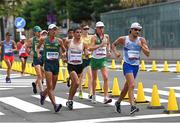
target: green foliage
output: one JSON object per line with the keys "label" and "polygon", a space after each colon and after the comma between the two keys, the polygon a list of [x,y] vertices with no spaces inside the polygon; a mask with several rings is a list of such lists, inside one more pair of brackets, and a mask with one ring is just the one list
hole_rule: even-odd
{"label": "green foliage", "polygon": [[44,29],[47,29],[47,15],[49,14],[50,6],[49,0],[31,0],[24,8],[24,10],[20,15],[26,19],[27,23],[26,29],[27,28],[32,28],[36,25],[38,25]]}
{"label": "green foliage", "polygon": [[15,16],[16,16],[24,10],[22,9],[23,7],[29,0],[1,0],[0,3],[0,16],[12,16],[10,15]]}

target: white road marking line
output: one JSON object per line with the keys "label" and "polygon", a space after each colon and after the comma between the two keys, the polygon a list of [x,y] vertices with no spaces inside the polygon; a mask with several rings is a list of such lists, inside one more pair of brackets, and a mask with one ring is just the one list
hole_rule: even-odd
{"label": "white road marking line", "polygon": [[[78,102],[73,101],[73,108],[75,109],[88,108],[93,108],[93,106],[86,105]],[[55,97],[57,105],[58,104],[62,104],[65,108],[66,106],[66,102],[69,100],[59,97],[55,96],[57,97]],[[38,95],[31,95],[34,97],[40,99],[40,96]],[[51,102],[49,98],[47,96],[46,101]]]}
{"label": "white road marking line", "polygon": [[154,114],[152,115],[139,115],[135,116],[131,117],[133,116],[121,117],[105,118],[94,119],[84,120],[69,121],[61,122],[55,122],[58,123],[93,123],[91,122],[95,123],[104,122],[108,122],[123,121],[128,121],[144,119],[153,119],[164,118],[175,117],[179,117],[180,115],[180,114]]}
{"label": "white road marking line", "polygon": [[30,87],[32,86],[27,86],[21,85],[17,86],[19,85],[5,85],[7,86],[3,85],[0,85],[0,87],[4,88],[8,87],[6,88],[10,87],[9,88],[21,87],[19,88],[23,87],[22,88],[26,87]]}
{"label": "white road marking line", "polygon": [[[96,101],[102,103],[104,103],[104,97],[102,96],[96,95]],[[84,99],[88,99],[88,93],[83,92],[83,97]],[[111,103],[107,103],[110,105],[114,106],[114,105],[117,100],[114,99],[113,98]],[[129,103],[127,102],[122,101],[121,104],[122,105],[129,105]],[[78,92],[74,95],[78,97]]]}
{"label": "white road marking line", "polygon": [[6,115],[4,113],[0,112],[0,115]]}
{"label": "white road marking line", "polygon": [[12,88],[1,88],[0,86],[0,90],[5,90],[14,89]]}
{"label": "white road marking line", "polygon": [[[168,91],[158,90],[158,93],[161,95],[169,96],[169,92]],[[144,88],[144,92],[147,92],[152,93],[152,89],[148,88]],[[175,96],[179,98],[180,97],[180,93],[175,93]]]}
{"label": "white road marking line", "polygon": [[22,100],[15,97],[2,97],[1,96],[0,101],[14,107],[26,112],[36,112],[49,111],[49,110],[44,108],[28,102]]}
{"label": "white road marking line", "polygon": [[[178,87],[164,87],[169,89],[170,88],[172,88],[176,90],[180,90],[180,86]],[[180,78],[179,77],[179,79],[180,79]]]}

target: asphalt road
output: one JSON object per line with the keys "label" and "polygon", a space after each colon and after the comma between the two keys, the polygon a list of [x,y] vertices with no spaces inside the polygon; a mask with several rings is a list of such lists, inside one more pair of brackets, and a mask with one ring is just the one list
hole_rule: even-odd
{"label": "asphalt road", "polygon": [[[121,114],[114,112],[114,101],[118,98],[113,98],[113,103],[107,104],[103,104],[102,100],[104,94],[97,92],[97,99],[98,103],[96,104],[91,103],[91,101],[87,99],[88,94],[86,89],[84,92],[84,99],[80,99],[77,97],[74,98],[74,110],[70,111],[65,107],[65,103],[67,99],[69,89],[66,85],[66,83],[58,83],[55,91],[56,99],[57,103],[62,103],[64,108],[58,113],[54,113],[53,107],[48,99],[43,106],[40,105],[39,100],[39,94],[35,95],[32,92],[31,83],[35,80],[35,76],[28,75],[24,76],[21,76],[20,73],[12,72],[12,83],[5,83],[5,71],[1,69],[0,82],[0,122],[71,122],[105,122],[166,122],[176,122],[180,121],[180,113],[170,114],[165,114],[163,109],[147,109],[147,104],[136,104],[141,110],[133,116],[129,116],[130,108],[129,104],[125,100],[122,104],[122,112]],[[161,104],[167,108],[169,89],[170,87],[174,89],[176,94],[178,105],[180,105],[180,74],[175,73],[171,72],[163,73],[165,72],[142,72],[140,71],[136,80],[136,84],[135,95],[137,92],[137,83],[141,81],[143,84],[143,89],[147,100],[151,100],[152,87],[155,83],[157,84],[160,97],[161,101]],[[124,79],[123,75],[122,70],[113,70],[109,69],[109,79],[110,89],[112,89],[114,76],[118,78],[119,87],[122,89],[124,83]],[[99,74],[99,78],[101,87],[103,82],[100,72]]]}

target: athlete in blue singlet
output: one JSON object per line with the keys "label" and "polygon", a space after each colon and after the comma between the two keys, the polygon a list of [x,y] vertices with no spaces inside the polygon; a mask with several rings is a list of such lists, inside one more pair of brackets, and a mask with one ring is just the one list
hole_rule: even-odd
{"label": "athlete in blue singlet", "polygon": [[126,81],[123,89],[118,100],[117,100],[115,104],[115,108],[118,113],[121,113],[121,109],[120,104],[122,100],[126,95],[128,93],[130,105],[131,105],[131,109],[130,114],[132,114],[140,110],[135,106],[134,101],[134,92],[133,94],[135,84],[135,80],[139,67],[140,61],[140,57],[141,49],[145,55],[148,56],[149,56],[150,52],[145,39],[144,38],[139,36],[140,30],[141,32],[142,27],[139,23],[135,22],[134,24],[133,22],[130,28],[130,34],[127,36],[123,36],[118,38],[112,45],[112,49],[115,54],[116,57],[120,57],[120,51],[119,53],[116,49],[116,46],[121,45],[123,45],[123,57],[124,61],[123,68],[123,72],[126,79]]}

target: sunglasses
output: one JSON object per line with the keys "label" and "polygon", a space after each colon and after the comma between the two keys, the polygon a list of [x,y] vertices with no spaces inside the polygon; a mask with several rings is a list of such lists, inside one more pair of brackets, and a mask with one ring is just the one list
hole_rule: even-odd
{"label": "sunglasses", "polygon": [[81,31],[77,31],[74,33],[81,33]]}
{"label": "sunglasses", "polygon": [[89,30],[89,28],[83,28],[83,30]]}
{"label": "sunglasses", "polygon": [[140,33],[141,29],[139,29],[133,28],[134,31],[139,31]]}

